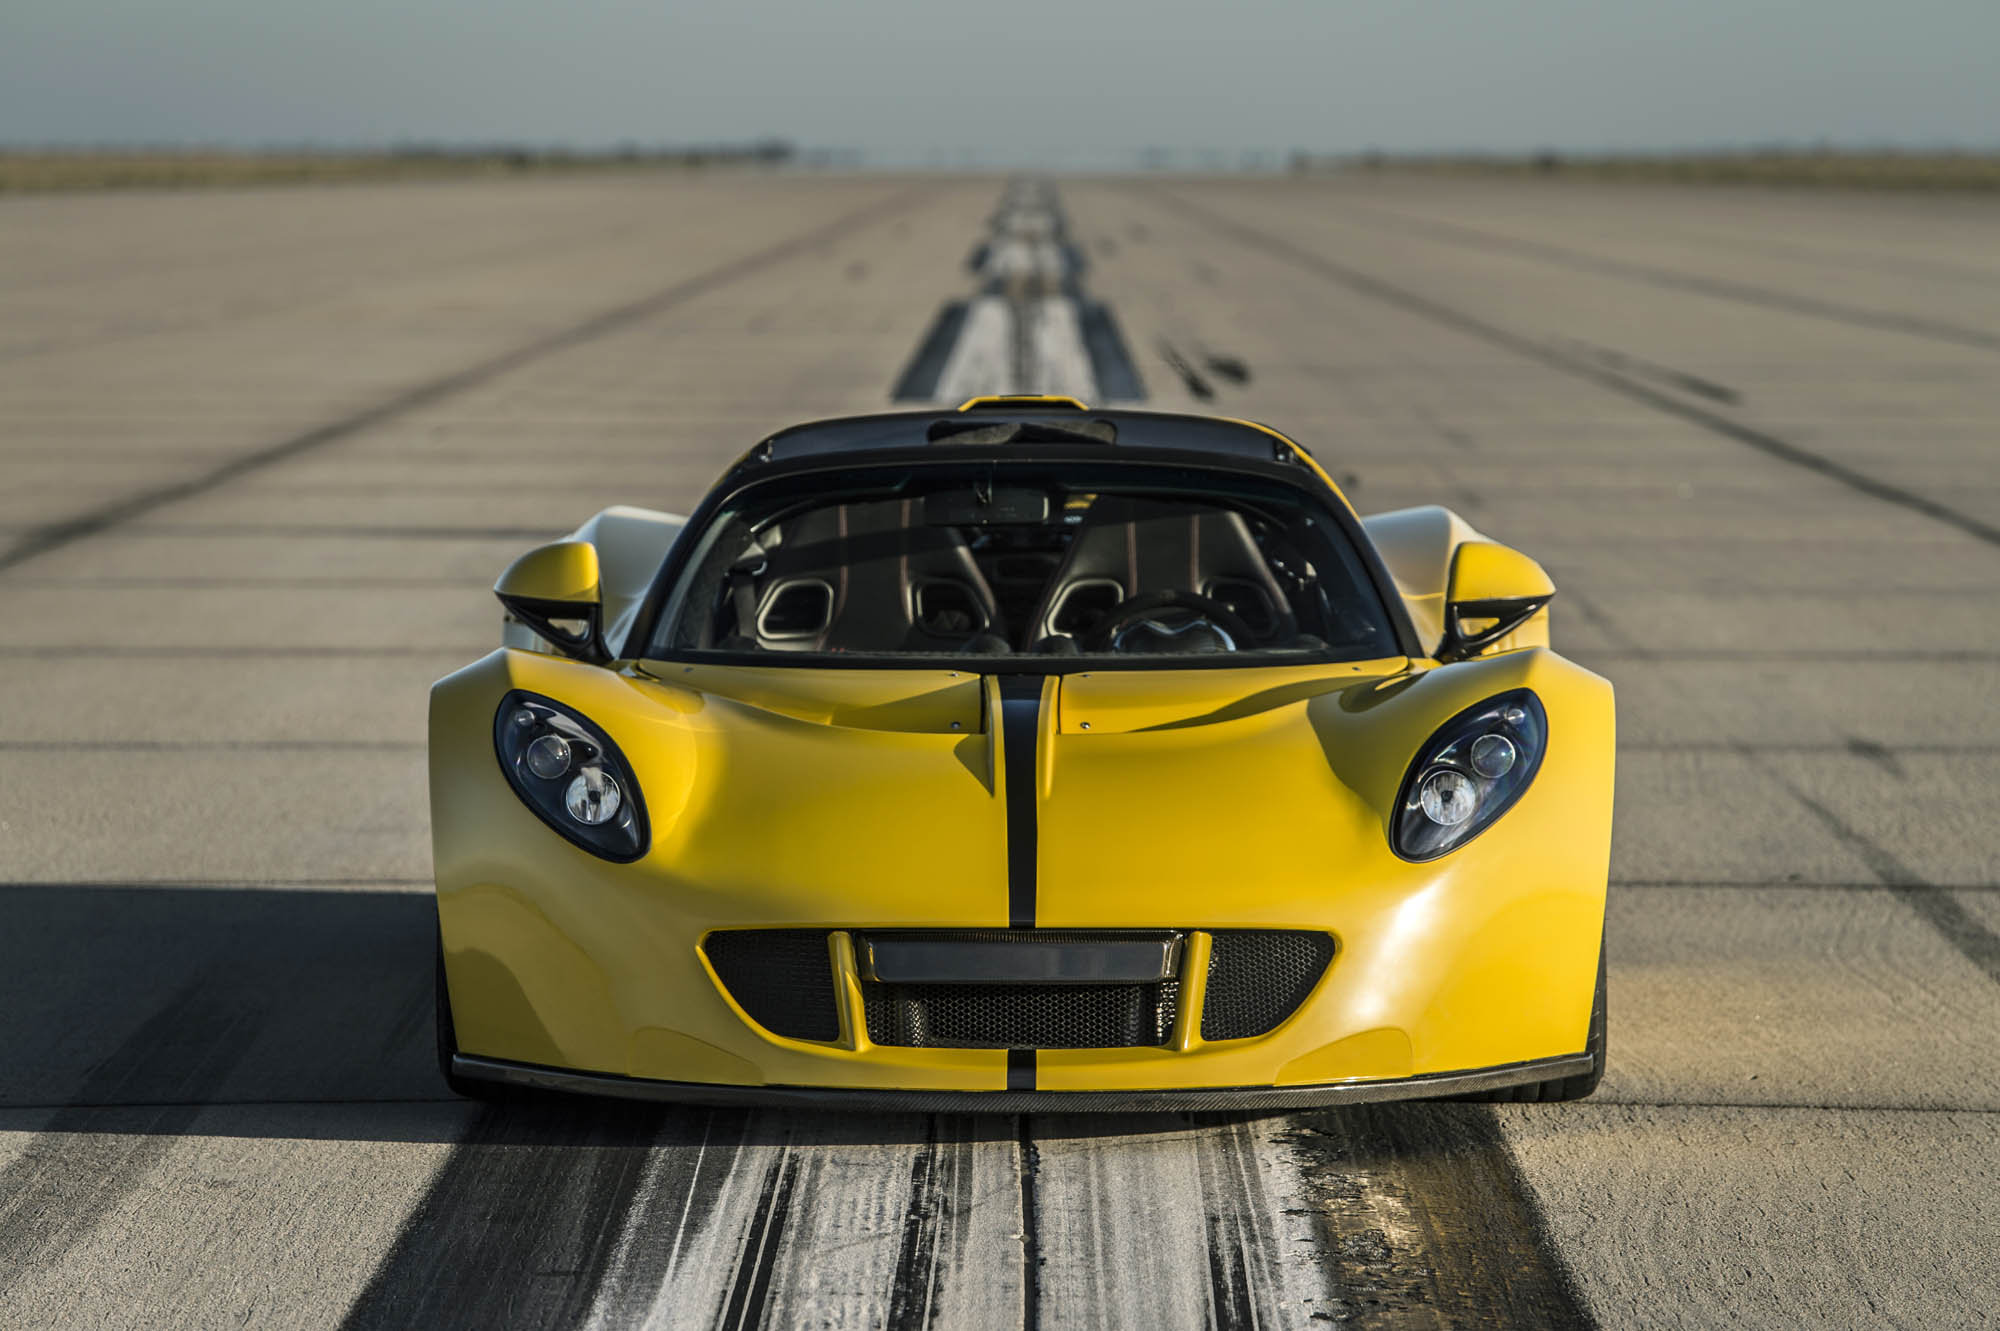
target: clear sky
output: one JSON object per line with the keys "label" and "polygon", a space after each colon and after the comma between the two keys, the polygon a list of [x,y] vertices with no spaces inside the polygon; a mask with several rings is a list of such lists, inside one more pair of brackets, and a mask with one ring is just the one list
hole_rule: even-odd
{"label": "clear sky", "polygon": [[398,140],[675,143],[784,136],[804,145],[862,149],[874,162],[1113,165],[1150,146],[1201,152],[1685,147],[1765,142],[1993,146],[2000,143],[2000,0],[1026,0],[965,4],[942,0],[0,0],[0,143],[161,142],[381,144]]}

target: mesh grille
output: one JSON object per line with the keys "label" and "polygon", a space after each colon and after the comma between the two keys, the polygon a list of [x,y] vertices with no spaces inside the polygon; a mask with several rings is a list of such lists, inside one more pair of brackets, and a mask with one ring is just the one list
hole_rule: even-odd
{"label": "mesh grille", "polygon": [[1178,981],[1147,984],[866,984],[862,988],[869,1038],[877,1045],[911,1047],[1001,1048],[1109,1048],[1166,1044],[1172,1032],[1178,1007]]}
{"label": "mesh grille", "polygon": [[703,944],[708,959],[731,996],[757,1024],[777,1035],[800,1040],[833,1041],[840,1035],[827,930],[737,930],[712,933]]}
{"label": "mesh grille", "polygon": [[1202,1040],[1240,1039],[1266,1034],[1287,1019],[1307,998],[1331,961],[1336,947],[1330,934],[1306,931],[1234,930],[1214,932],[1201,1020]]}

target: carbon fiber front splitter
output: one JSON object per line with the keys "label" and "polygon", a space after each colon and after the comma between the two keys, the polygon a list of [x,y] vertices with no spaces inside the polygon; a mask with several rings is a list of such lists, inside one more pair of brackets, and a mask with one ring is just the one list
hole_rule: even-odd
{"label": "carbon fiber front splitter", "polygon": [[1584,1074],[1591,1070],[1592,1057],[1581,1054],[1401,1079],[1281,1087],[1261,1086],[1124,1091],[1060,1091],[1026,1090],[955,1091],[757,1086],[662,1081],[569,1070],[456,1054],[452,1058],[453,1074],[467,1079],[540,1090],[684,1104],[930,1113],[1030,1113],[1279,1110],[1465,1095]]}

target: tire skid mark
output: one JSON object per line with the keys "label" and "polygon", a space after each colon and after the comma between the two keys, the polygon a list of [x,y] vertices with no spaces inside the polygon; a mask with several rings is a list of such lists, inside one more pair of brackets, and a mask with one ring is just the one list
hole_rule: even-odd
{"label": "tire skid mark", "polygon": [[765,1326],[830,1324],[965,1329],[1017,1327],[1020,1315],[1013,1198],[1018,1186],[1013,1122],[995,1116],[846,1115],[798,1114],[782,1116],[803,1163],[766,1305]]}
{"label": "tire skid mark", "polygon": [[2000,545],[2000,527],[1944,503],[1688,401],[1590,360],[1583,359],[1377,276],[1333,260],[1279,236],[1212,211],[1163,190],[1149,189],[1144,196],[1179,212],[1211,230],[1340,287],[1589,382],[1842,485],[1859,493],[1931,519],[1989,545]]}
{"label": "tire skid mark", "polygon": [[1484,1106],[1413,1103],[1326,1110],[1296,1117],[1284,1138],[1305,1181],[1305,1200],[1323,1231],[1344,1307],[1329,1310],[1337,1320],[1353,1319],[1372,1327],[1528,1326],[1567,1331],[1595,1326],[1566,1268],[1556,1255],[1533,1194],[1506,1145],[1493,1110]]}
{"label": "tire skid mark", "polygon": [[1196,1149],[1207,1213],[1206,1252],[1210,1285],[1209,1324],[1218,1331],[1247,1331],[1265,1324],[1259,1316],[1257,1290],[1280,1293],[1280,1282],[1270,1264],[1270,1236],[1257,1222],[1267,1208],[1256,1183],[1247,1127],[1239,1123],[1221,1124],[1196,1139]]}
{"label": "tire skid mark", "polygon": [[897,1261],[891,1280],[889,1311],[884,1325],[887,1331],[917,1331],[929,1325],[940,1279],[939,1236],[946,1206],[940,1175],[944,1165],[938,1116],[928,1118],[924,1147],[913,1155],[909,1173],[909,1192]]}
{"label": "tire skid mark", "polygon": [[716,1325],[722,1331],[740,1331],[763,1326],[773,1280],[786,1229],[792,1217],[792,1206],[802,1158],[788,1141],[780,1150],[777,1161],[765,1174],[756,1205],[757,1220],[745,1238],[728,1296]]}
{"label": "tire skid mark", "polygon": [[1048,1116],[1034,1124],[1040,1155],[1038,1187],[1047,1260],[1041,1279],[1041,1317],[1051,1325],[1072,1325],[1078,1310],[1113,1310],[1118,1324],[1137,1326],[1207,1326],[1222,1331],[1295,1327],[1333,1315],[1343,1305],[1329,1277],[1318,1227],[1299,1218],[1304,1184],[1289,1153],[1268,1149],[1281,1118],[1215,1114],[1138,1114],[1113,1116]]}
{"label": "tire skid mark", "polygon": [[929,400],[935,395],[946,366],[962,334],[969,311],[969,301],[954,298],[943,305],[892,389],[890,394],[894,400]]}
{"label": "tire skid mark", "polygon": [[1369,214],[1394,222],[1399,232],[1426,235],[1445,243],[1522,257],[1599,274],[1871,330],[1892,332],[1984,350],[2000,350],[2000,335],[1927,318],[1830,301],[1744,282],[1605,256],[1378,207],[1348,204],[1349,212]]}
{"label": "tire skid mark", "polygon": [[1559,340],[1559,348],[1574,354],[1596,360],[1610,370],[1652,378],[1682,390],[1731,406],[1740,405],[1744,395],[1740,390],[1703,377],[1624,352],[1599,346],[1579,338],[1569,337]]}
{"label": "tire skid mark", "polygon": [[589,1325],[594,1328],[620,1328],[640,1323],[659,1289],[683,1277],[695,1242],[707,1231],[718,1200],[734,1168],[750,1117],[745,1111],[709,1111],[692,1158],[666,1148],[652,1151],[646,1177],[632,1201],[593,1304]]}
{"label": "tire skid mark", "polygon": [[1197,400],[1206,401],[1215,398],[1215,389],[1193,364],[1169,341],[1163,338],[1157,344],[1161,357],[1180,380],[1188,393]]}
{"label": "tire skid mark", "polygon": [[706,1133],[683,1143],[663,1137],[623,1218],[590,1312],[589,1326],[601,1328],[637,1326],[666,1330],[834,1324],[875,1326],[997,1328],[1018,1326],[1017,1260],[1011,1247],[1014,1142],[1009,1119],[963,1116],[927,1117],[732,1111],[715,1115]]}
{"label": "tire skid mark", "polygon": [[712,291],[784,261],[801,256],[908,207],[921,192],[906,189],[753,252],[691,276],[641,298],[586,317],[572,325],[429,380],[348,415],[227,459],[188,478],[154,487],[37,528],[0,553],[1,571],[290,459],[353,436],[478,387],[515,370],[653,318]]}
{"label": "tire skid mark", "polygon": [[[0,1290],[11,1284],[6,1273],[48,1266],[62,1259],[134,1190],[207,1105],[199,1093],[219,1083],[248,1053],[261,1020],[258,1007],[241,993],[229,994],[212,971],[185,984],[84,1079],[68,1106],[55,1112],[17,1159],[0,1168]],[[177,1101],[144,1108],[103,1110],[94,1107],[131,1099],[135,1086],[153,1097]]]}
{"label": "tire skid mark", "polygon": [[1072,396],[1086,401],[1143,399],[1147,394],[1110,306],[1090,296],[1083,281],[1090,261],[1072,238],[1056,191],[1046,184],[1022,181],[1009,187],[987,220],[988,234],[971,251],[966,265],[979,280],[976,295],[943,304],[890,391],[893,401],[953,404],[974,396],[1015,393]]}
{"label": "tire skid mark", "polygon": [[[1218,1329],[1291,1327],[1306,1319],[1336,1317],[1343,1306],[1337,1282],[1330,1279],[1322,1235],[1315,1226],[1298,1224],[1289,1205],[1303,1186],[1294,1163],[1284,1154],[1261,1149],[1273,1137],[1271,1121],[1245,1116],[1197,1116],[1195,1121],[1212,1125],[1197,1141],[1211,1220],[1210,1260],[1213,1325]],[[1217,1206],[1215,1198],[1227,1199],[1228,1206]]]}
{"label": "tire skid mark", "polygon": [[1774,782],[1873,872],[1883,886],[1992,981],[2000,982],[2000,934],[1996,934],[1955,899],[1950,889],[1934,884],[1792,781],[1779,765],[1768,761],[1752,746],[1737,745],[1736,752]]}
{"label": "tire skid mark", "polygon": [[968,1283],[982,1280],[983,1273],[974,1270],[970,1262],[975,1234],[974,1209],[978,1202],[979,1140],[991,1140],[975,1131],[978,1120],[951,1118],[945,1121],[951,1130],[951,1145],[947,1158],[949,1163],[947,1197],[949,1223],[942,1246],[947,1250],[932,1292],[932,1324],[942,1327],[948,1325],[937,1313],[949,1291],[948,1277],[955,1273]]}
{"label": "tire skid mark", "polygon": [[650,1155],[656,1146],[697,1144],[706,1132],[706,1114],[620,1105],[582,1105],[551,1099],[488,1106],[446,1160],[421,1204],[412,1212],[393,1248],[343,1320],[344,1328],[574,1326],[590,1312],[618,1247],[621,1227],[646,1176]]}
{"label": "tire skid mark", "polygon": [[[1991,979],[2000,983],[2000,937],[1958,902],[1950,889],[1930,882],[1796,784],[1781,765],[1769,760],[1770,748],[1738,741],[1726,747],[1777,785],[1819,822],[1824,829],[1866,865],[1883,887],[1889,890],[1923,921]],[[1588,616],[1637,659],[1655,663],[1661,655],[1631,638],[1586,597],[1577,603]],[[1680,687],[1677,691],[1691,703],[1699,702]],[[1851,753],[1860,741],[1850,740],[1846,747]],[[1873,757],[1863,749],[1857,756]],[[1782,888],[1792,884],[1770,884]]]}

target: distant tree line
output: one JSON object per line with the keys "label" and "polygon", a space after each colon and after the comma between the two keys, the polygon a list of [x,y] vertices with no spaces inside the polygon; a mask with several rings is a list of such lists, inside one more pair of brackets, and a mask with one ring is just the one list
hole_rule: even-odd
{"label": "distant tree line", "polygon": [[381,147],[342,147],[316,144],[255,146],[130,145],[75,147],[0,147],[0,193],[129,188],[192,188],[270,184],[328,184],[352,181],[587,170],[805,166],[822,167],[833,164],[826,152],[801,153],[792,142],[776,137],[739,142],[669,145],[628,142],[605,147],[524,144],[511,142],[459,143],[412,141]]}
{"label": "distant tree line", "polygon": [[2000,150],[1950,148],[1930,149],[1771,145],[1728,149],[1617,153],[1565,152],[1551,149],[1522,153],[1395,153],[1378,150],[1331,154],[1294,152],[1289,167],[1296,175],[1344,171],[1505,175],[1527,177],[1706,183],[1829,185],[1874,188],[2000,189]]}

